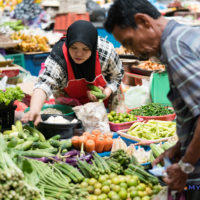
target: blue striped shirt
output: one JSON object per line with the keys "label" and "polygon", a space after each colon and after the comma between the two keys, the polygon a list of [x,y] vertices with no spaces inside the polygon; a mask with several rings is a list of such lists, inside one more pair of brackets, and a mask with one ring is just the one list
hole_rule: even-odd
{"label": "blue striped shirt", "polygon": [[[169,76],[170,86],[170,92],[168,93],[168,97],[172,104],[175,110],[177,117],[177,132],[179,139],[181,143],[181,152],[183,156],[193,137],[194,132],[196,125],[198,116],[200,115],[200,27],[193,27],[179,24],[173,20],[170,20],[164,30],[161,40],[161,52],[160,59],[167,67],[167,71]],[[189,175],[188,183],[200,184],[200,159],[195,166],[195,171]],[[199,143],[200,146],[200,140]]]}

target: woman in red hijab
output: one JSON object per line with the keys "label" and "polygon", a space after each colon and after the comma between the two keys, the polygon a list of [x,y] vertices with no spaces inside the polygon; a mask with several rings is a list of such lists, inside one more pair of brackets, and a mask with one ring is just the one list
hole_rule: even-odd
{"label": "woman in red hijab", "polygon": [[56,43],[50,55],[45,62],[45,69],[39,77],[38,82],[36,83],[33,95],[31,99],[30,111],[23,117],[22,121],[34,121],[36,126],[40,120],[40,111],[46,99],[51,95],[60,96],[60,92],[62,92],[62,96],[68,97],[68,100],[75,100],[79,105],[87,103],[92,101],[93,102],[97,101],[97,98],[89,92],[88,85],[90,84],[94,85],[102,89],[105,96],[104,103],[107,104],[107,101],[111,94],[116,92],[121,82],[124,71],[122,67],[122,64],[112,44],[103,38],[98,36],[96,28],[88,21],[79,20],[74,23],[68,28],[66,37],[61,38],[61,40]]}

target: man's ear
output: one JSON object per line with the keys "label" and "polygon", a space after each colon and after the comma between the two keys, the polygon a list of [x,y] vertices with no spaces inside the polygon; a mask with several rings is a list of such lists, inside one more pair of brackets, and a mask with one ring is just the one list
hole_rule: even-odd
{"label": "man's ear", "polygon": [[151,27],[151,23],[150,16],[149,16],[146,14],[141,13],[137,13],[137,15],[136,13],[134,17],[136,25],[139,26],[139,25],[143,26],[147,28]]}

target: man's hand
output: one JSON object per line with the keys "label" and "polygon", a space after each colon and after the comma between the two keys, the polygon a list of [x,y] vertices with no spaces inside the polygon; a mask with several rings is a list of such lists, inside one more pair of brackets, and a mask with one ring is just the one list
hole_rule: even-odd
{"label": "man's hand", "polygon": [[166,173],[167,171],[167,177],[166,177],[163,179],[167,185],[168,185],[171,190],[178,190],[176,191],[181,192],[183,191],[185,186],[186,186],[186,181],[188,177],[188,175],[183,172],[178,164],[176,163],[177,164],[173,164],[167,168]]}

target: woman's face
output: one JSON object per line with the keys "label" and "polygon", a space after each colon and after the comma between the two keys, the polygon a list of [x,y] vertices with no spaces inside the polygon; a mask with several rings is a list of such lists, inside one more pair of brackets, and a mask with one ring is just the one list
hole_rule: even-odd
{"label": "woman's face", "polygon": [[72,44],[69,48],[69,53],[71,57],[76,64],[80,64],[84,63],[87,59],[89,59],[92,53],[90,49],[84,44],[80,42],[76,42]]}

